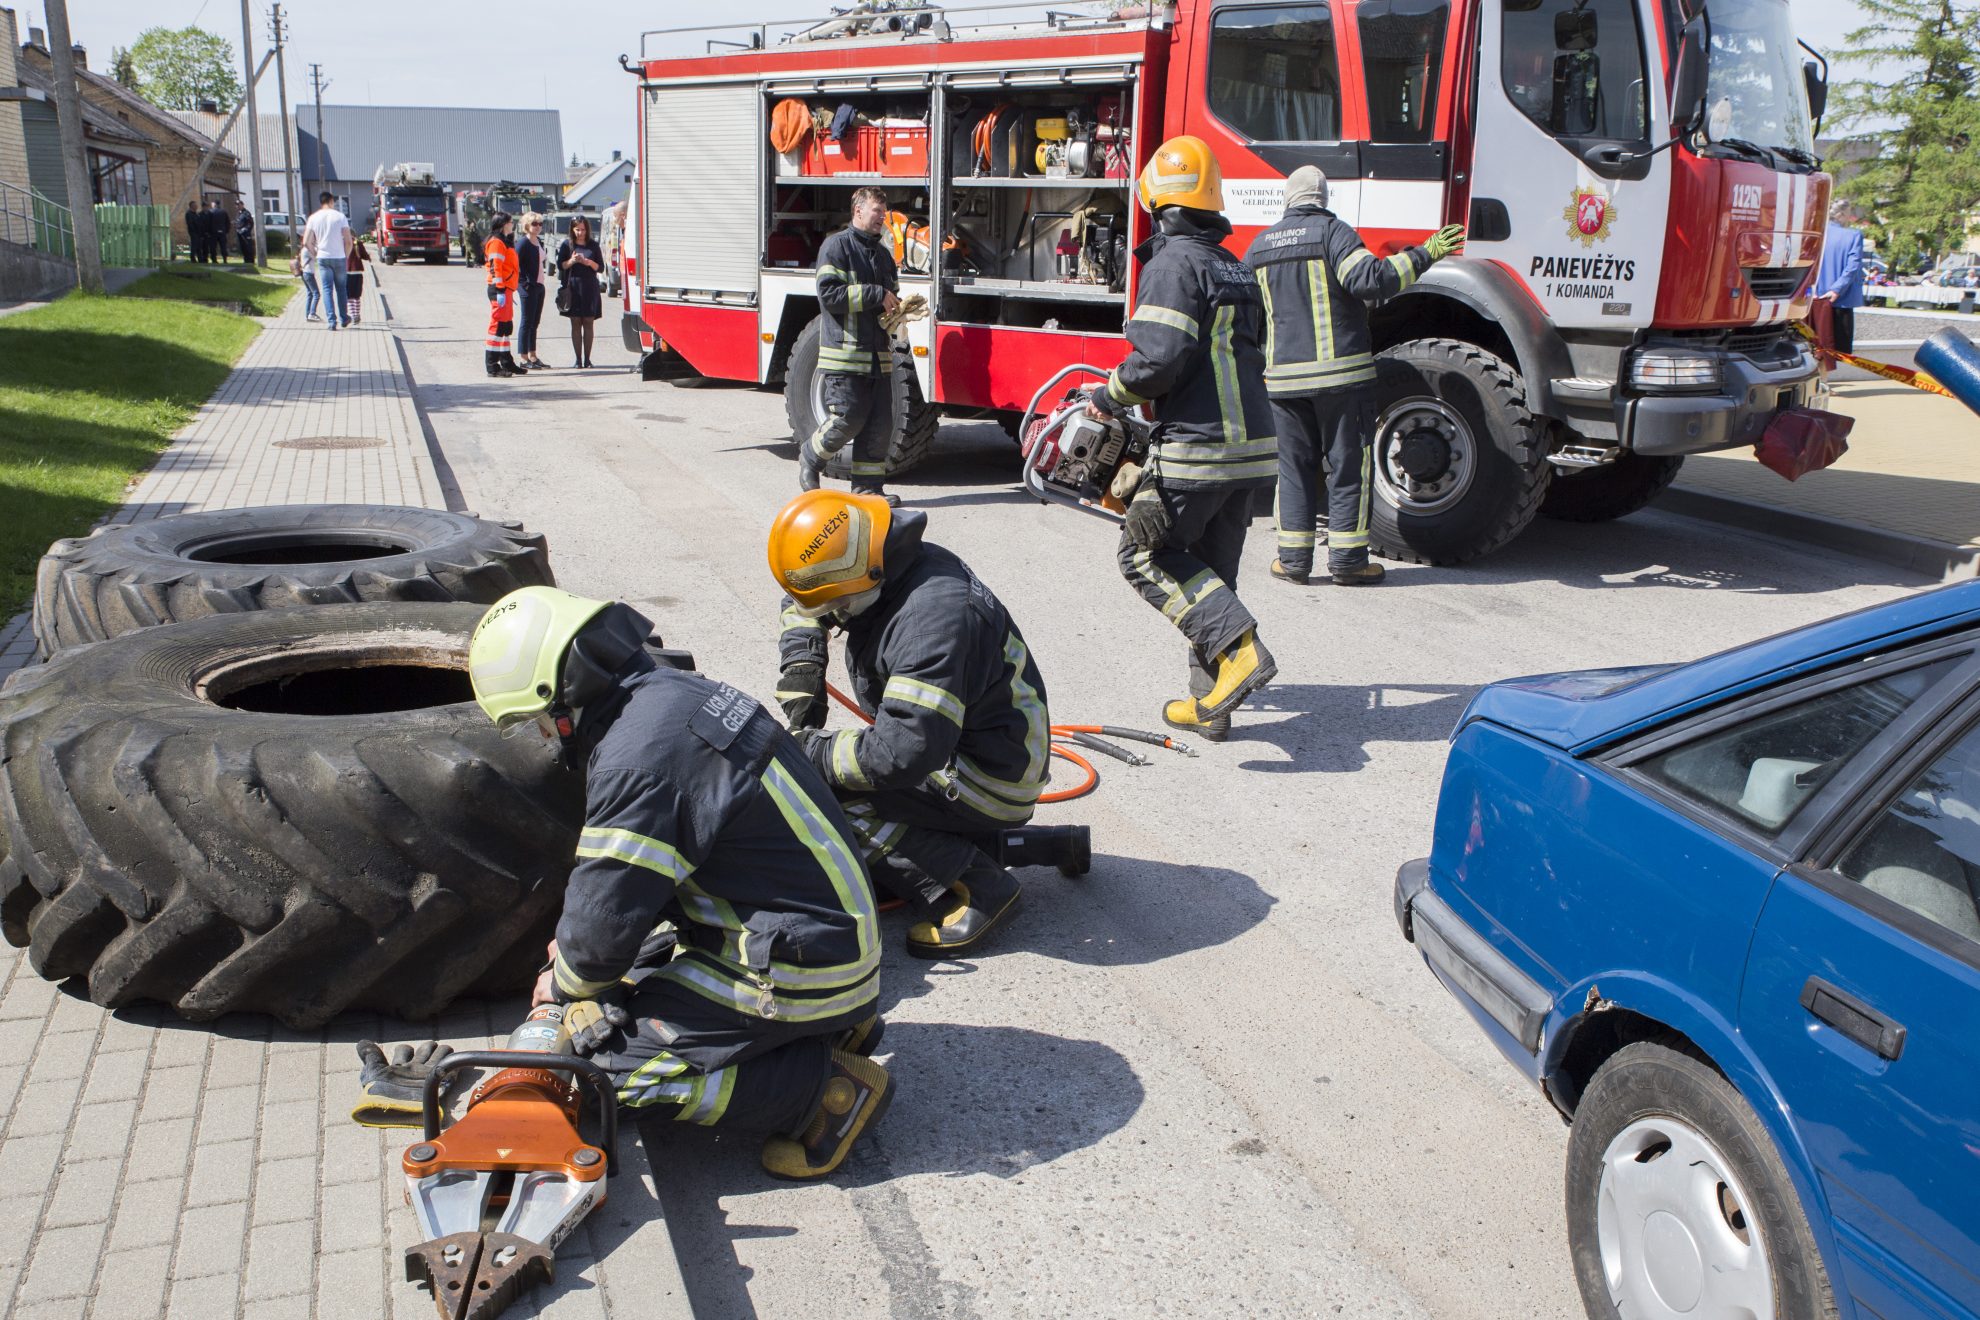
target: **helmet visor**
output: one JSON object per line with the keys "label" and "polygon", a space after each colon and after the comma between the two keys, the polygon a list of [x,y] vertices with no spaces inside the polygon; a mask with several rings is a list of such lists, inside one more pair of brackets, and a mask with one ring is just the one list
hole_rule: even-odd
{"label": "helmet visor", "polygon": [[518,736],[534,725],[547,736],[554,736],[555,727],[547,713],[518,711],[504,715],[496,721],[499,734],[503,739],[510,739]]}

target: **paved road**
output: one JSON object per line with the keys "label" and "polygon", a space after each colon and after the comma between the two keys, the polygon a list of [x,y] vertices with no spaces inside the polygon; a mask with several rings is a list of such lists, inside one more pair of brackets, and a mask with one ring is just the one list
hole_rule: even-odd
{"label": "paved road", "polygon": [[[1603,528],[1545,524],[1490,561],[1464,569],[1399,568],[1379,591],[1295,590],[1267,580],[1268,528],[1254,526],[1243,584],[1281,661],[1281,677],[1227,745],[1139,770],[1109,768],[1097,797],[1043,811],[1042,821],[1091,823],[1099,856],[1090,879],[1027,872],[1028,908],[993,953],[959,966],[889,960],[883,993],[899,1099],[881,1129],[831,1185],[791,1188],[760,1173],[754,1140],[693,1130],[652,1134],[656,1174],[691,1290],[702,1314],[1141,1315],[1548,1317],[1577,1315],[1559,1206],[1564,1127],[1485,1043],[1397,935],[1389,905],[1394,868],[1425,850],[1446,733],[1481,682],[1552,669],[1683,658],[1894,596],[1920,584],[1897,571],[1818,555],[1654,512]],[[764,529],[796,483],[780,398],[748,388],[644,385],[626,368],[498,381],[480,374],[484,300],[476,272],[400,267],[384,274],[423,406],[469,505],[546,531],[564,585],[637,603],[711,672],[768,699],[773,688],[776,597],[763,564]],[[1039,656],[1058,719],[1150,726],[1184,680],[1180,640],[1116,575],[1112,532],[1097,519],[1023,499],[1002,432],[973,424],[946,429],[935,460],[897,489],[1009,604]],[[545,357],[569,360],[554,311]],[[600,336],[598,361],[630,365],[617,343]]]}

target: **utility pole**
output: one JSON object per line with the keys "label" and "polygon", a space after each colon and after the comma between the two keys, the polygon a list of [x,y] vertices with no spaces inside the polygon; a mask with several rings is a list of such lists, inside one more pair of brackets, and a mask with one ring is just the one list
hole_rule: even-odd
{"label": "utility pole", "polygon": [[319,182],[319,190],[327,190],[327,181],[324,177],[322,105],[322,93],[326,84],[322,77],[322,67],[320,63],[312,63],[310,67],[315,101],[315,153],[316,175]]}
{"label": "utility pole", "polygon": [[251,164],[250,172],[252,195],[249,213],[253,220],[254,252],[254,265],[258,268],[266,265],[265,205],[263,199],[262,177],[260,156],[257,90],[257,73],[252,56],[252,20],[249,0],[241,0],[243,61],[247,82],[245,95],[248,120],[248,140]]}
{"label": "utility pole", "polygon": [[[294,172],[293,152],[283,55],[286,43],[286,25],[281,5],[277,3],[271,6],[271,39],[276,53],[284,166],[284,184],[290,227],[294,230],[297,211],[296,182]],[[292,250],[299,235],[292,233],[290,237]]]}
{"label": "utility pole", "polygon": [[65,0],[46,0],[45,7],[51,50],[58,115],[58,127],[71,219],[79,284],[85,292],[101,295],[105,291],[100,247],[95,220],[91,176],[84,147],[81,97],[77,86],[72,43]]}

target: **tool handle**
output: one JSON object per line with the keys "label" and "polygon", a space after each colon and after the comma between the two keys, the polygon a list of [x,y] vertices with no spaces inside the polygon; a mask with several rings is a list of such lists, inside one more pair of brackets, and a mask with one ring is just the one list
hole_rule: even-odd
{"label": "tool handle", "polygon": [[1980,347],[1958,330],[1946,327],[1932,333],[1916,350],[1914,360],[1957,399],[1971,409],[1980,412]]}
{"label": "tool handle", "polygon": [[588,1082],[596,1101],[603,1134],[602,1146],[607,1155],[607,1176],[617,1177],[616,1143],[618,1124],[616,1089],[609,1072],[591,1060],[568,1054],[509,1051],[452,1052],[434,1066],[426,1079],[422,1099],[423,1137],[429,1142],[440,1136],[440,1094],[449,1075],[466,1068],[531,1068],[571,1074],[582,1090]]}

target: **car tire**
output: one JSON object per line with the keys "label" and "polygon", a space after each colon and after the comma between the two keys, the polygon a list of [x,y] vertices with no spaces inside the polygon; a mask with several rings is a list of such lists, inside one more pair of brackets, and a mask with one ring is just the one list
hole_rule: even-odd
{"label": "car tire", "polygon": [[583,811],[582,775],[541,738],[504,739],[473,702],[465,671],[468,636],[483,612],[475,605],[396,603],[333,606],[211,618],[119,636],[17,672],[0,693],[0,833],[0,930],[47,980],[79,979],[100,1006],[162,1000],[190,1020],[257,1011],[304,1030],[354,1008],[429,1020],[459,995],[518,992],[529,986],[557,917]]}
{"label": "car tire", "polygon": [[404,600],[492,603],[523,585],[554,585],[545,540],[516,524],[434,509],[371,505],[301,505],[196,512],[101,528],[90,536],[55,542],[39,563],[32,624],[41,656],[157,624],[302,605]]}
{"label": "car tire", "polygon": [[1475,345],[1447,338],[1404,341],[1376,357],[1376,420],[1372,443],[1371,549],[1384,558],[1427,564],[1457,564],[1491,553],[1516,537],[1536,516],[1552,470],[1543,457],[1543,425],[1531,412],[1517,371],[1497,356]]}
{"label": "car tire", "polygon": [[[939,422],[939,410],[923,400],[912,356],[907,350],[896,344],[894,369],[890,376],[894,422],[893,440],[887,459],[886,478],[902,476],[923,461],[932,448]],[[820,410],[817,389],[817,361],[823,318],[815,318],[797,335],[786,366],[785,398],[787,417],[797,444],[803,444],[817,429]],[[850,479],[851,445],[826,464],[825,475],[840,479]]]}
{"label": "car tire", "polygon": [[[1733,1086],[1711,1065],[1688,1050],[1640,1041],[1624,1047],[1596,1069],[1574,1113],[1566,1165],[1567,1228],[1576,1281],[1590,1320],[1614,1320],[1641,1312],[1637,1301],[1654,1299],[1663,1307],[1699,1315],[1745,1314],[1725,1305],[1731,1288],[1769,1297],[1776,1320],[1835,1320],[1835,1299],[1797,1193],[1759,1119]],[[1655,1225],[1650,1235],[1636,1231],[1640,1222]]]}
{"label": "car tire", "polygon": [[1615,461],[1593,469],[1564,469],[1553,473],[1539,509],[1543,516],[1564,521],[1591,523],[1618,519],[1645,508],[1672,483],[1684,463],[1683,456],[1647,456],[1625,451]]}

